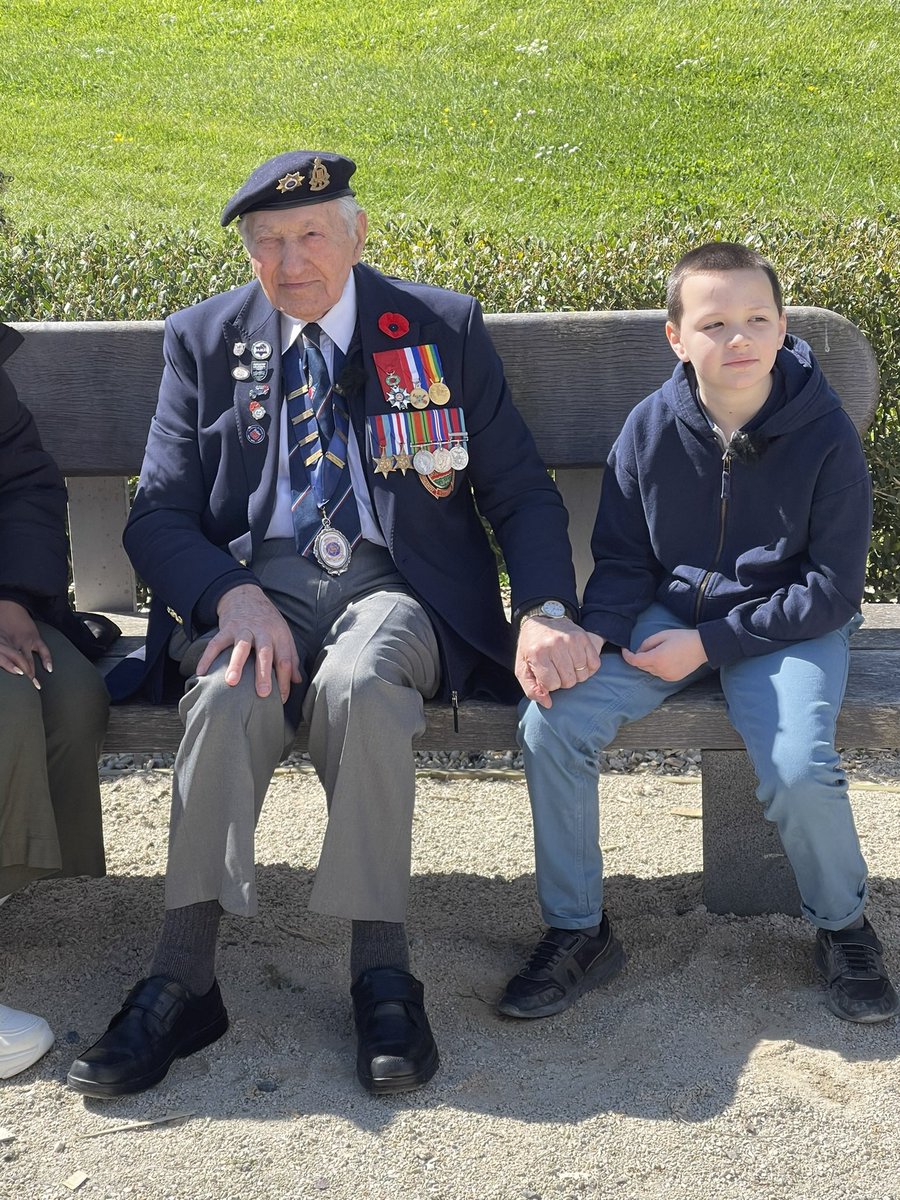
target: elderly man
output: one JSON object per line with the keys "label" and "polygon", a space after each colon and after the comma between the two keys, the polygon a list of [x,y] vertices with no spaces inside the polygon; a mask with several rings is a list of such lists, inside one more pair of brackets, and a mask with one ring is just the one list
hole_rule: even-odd
{"label": "elderly man", "polygon": [[360,263],[368,222],[349,185],[355,164],[339,155],[301,151],[279,155],[256,170],[223,209],[222,224],[238,219],[256,281],[170,317],[165,328],[163,380],[125,545],[153,594],[144,683],[161,698],[174,663],[187,685],[178,707],[186,730],[175,765],[164,926],[148,978],[137,984],[101,1039],[71,1066],[69,1083],[87,1095],[106,1097],[143,1090],[162,1079],[175,1057],[189,1055],[224,1034],[228,1021],[214,973],[220,913],[255,914],[254,829],[273,769],[290,746],[301,715],[309,723],[309,751],[326,794],[329,818],[310,905],[351,921],[351,992],[358,1038],[357,1075],[365,1089],[377,1093],[410,1090],[430,1080],[439,1063],[418,980],[410,973],[405,929],[414,791],[413,739],[424,726],[423,699],[516,698],[513,637],[501,605],[495,561],[478,514],[490,521],[506,557],[519,633],[515,669],[526,694],[543,702],[598,666],[590,639],[569,617],[577,612],[565,509],[513,404],[478,305],[471,297],[387,278]]}

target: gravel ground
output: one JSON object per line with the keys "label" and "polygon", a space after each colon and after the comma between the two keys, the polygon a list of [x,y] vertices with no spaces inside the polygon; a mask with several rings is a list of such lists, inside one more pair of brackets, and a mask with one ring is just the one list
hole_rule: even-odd
{"label": "gravel ground", "polygon": [[[107,1103],[82,1099],[63,1084],[69,1062],[102,1029],[129,986],[144,972],[161,911],[170,772],[104,767],[103,787],[110,874],[106,881],[47,881],[14,898],[0,910],[0,1000],[47,1015],[58,1041],[32,1070],[0,1084],[0,1197],[16,1200],[72,1195],[86,1198],[299,1200],[308,1197],[463,1200],[664,1200],[900,1200],[900,1114],[896,1099],[899,1030],[896,1022],[870,1028],[841,1024],[825,1010],[811,962],[812,935],[806,923],[778,915],[744,919],[709,914],[701,903],[699,785],[688,754],[627,762],[602,786],[608,910],[630,956],[625,974],[563,1015],[529,1024],[500,1019],[492,1002],[538,932],[526,791],[512,764],[486,756],[480,773],[458,774],[460,762],[428,759],[419,783],[410,925],[415,971],[422,977],[443,1066],[426,1090],[394,1098],[371,1098],[355,1082],[344,925],[305,910],[325,817],[320,786],[307,769],[279,772],[270,789],[259,833],[261,915],[255,921],[224,921],[218,972],[233,1024],[223,1040],[175,1066],[161,1086],[144,1095]],[[854,805],[872,876],[871,915],[900,977],[900,759],[895,755],[849,755]]]}

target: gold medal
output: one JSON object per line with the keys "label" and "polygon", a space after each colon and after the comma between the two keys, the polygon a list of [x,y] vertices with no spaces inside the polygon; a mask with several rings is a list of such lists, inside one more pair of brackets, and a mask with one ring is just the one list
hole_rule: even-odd
{"label": "gold medal", "polygon": [[375,461],[375,473],[381,473],[386,479],[390,472],[394,469],[394,461],[392,456],[383,451],[379,457]]}
{"label": "gold medal", "polygon": [[412,457],[404,450],[395,456],[395,469],[400,471],[405,476],[406,472],[412,467]]}
{"label": "gold medal", "polygon": [[434,473],[443,474],[451,470],[452,466],[451,452],[445,448],[442,447],[437,449],[433,453],[433,463]]}
{"label": "gold medal", "polygon": [[409,394],[409,401],[415,409],[423,409],[427,407],[429,402],[429,393],[419,385],[416,385]]}
{"label": "gold medal", "polygon": [[450,390],[442,380],[431,384],[428,390],[429,397],[434,404],[441,406],[447,404],[451,395]]}

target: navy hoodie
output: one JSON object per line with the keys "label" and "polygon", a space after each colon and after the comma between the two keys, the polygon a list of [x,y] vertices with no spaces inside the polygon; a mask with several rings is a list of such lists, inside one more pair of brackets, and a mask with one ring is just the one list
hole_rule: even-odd
{"label": "navy hoodie", "polygon": [[636,618],[655,600],[698,631],[712,668],[824,635],[845,625],[860,608],[872,519],[871,484],[859,436],[805,342],[788,335],[775,361],[772,392],[763,407],[724,450],[695,397],[691,368],[679,363],[669,381],[632,410],[609,456],[592,543],[595,567],[585,591],[581,618],[585,628],[620,646],[628,646]]}

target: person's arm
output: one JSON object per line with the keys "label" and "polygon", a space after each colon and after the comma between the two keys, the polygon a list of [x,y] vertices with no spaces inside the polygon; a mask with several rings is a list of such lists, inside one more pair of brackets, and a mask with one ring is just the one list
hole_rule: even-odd
{"label": "person's arm", "polygon": [[[164,366],[157,409],[152,420],[138,488],[122,541],[137,572],[165,604],[178,613],[188,629],[201,629],[215,622],[216,603],[227,588],[257,581],[253,573],[236,562],[228,552],[212,542],[204,528],[204,515],[210,507],[210,480],[202,459],[200,447],[200,402],[197,362],[179,332],[172,317],[166,323],[163,348]],[[200,600],[206,601],[206,612],[196,612]],[[212,438],[215,432],[206,429],[205,436]]]}
{"label": "person's arm", "polygon": [[229,646],[234,647],[227,677],[230,684],[238,682],[246,662],[254,655],[258,694],[268,695],[273,666],[282,699],[286,699],[292,681],[299,682],[299,659],[287,623],[263,592],[253,572],[237,563],[229,553],[212,542],[204,529],[204,515],[210,507],[209,483],[200,450],[200,402],[197,362],[170,317],[164,336],[164,369],[158,406],[151,426],[138,490],[123,540],[135,568],[162,601],[178,613],[192,634],[218,624],[218,630],[198,664],[198,673],[204,673],[218,654]]}
{"label": "person's arm", "polygon": [[[479,510],[492,527],[502,550],[510,580],[512,607],[517,616],[551,598],[563,604],[574,618],[577,614],[577,601],[566,510],[559,494],[539,456],[531,434],[512,402],[499,358],[485,330],[480,307],[473,300],[469,316],[463,372],[467,427],[470,437],[469,475]],[[598,661],[594,645],[574,620],[520,619],[515,669],[526,696],[548,706],[552,690],[569,687],[597,669]]]}
{"label": "person's arm", "polygon": [[66,491],[62,477],[52,458],[44,449],[31,414],[18,399],[10,379],[0,367],[0,599],[12,601],[31,611],[31,603],[64,595],[67,587]]}
{"label": "person's arm", "polygon": [[585,589],[581,611],[583,627],[615,645],[627,648],[636,618],[654,601],[659,582],[661,570],[650,540],[633,440],[633,422],[629,419],[611,451],[602,482],[600,501],[591,540],[594,568]]}
{"label": "person's arm", "polygon": [[819,475],[809,516],[807,553],[799,566],[800,580],[764,598],[738,605],[723,619],[699,624],[698,632],[710,664],[715,667],[738,659],[764,654],[795,642],[817,638],[844,626],[859,610],[863,595],[872,518],[872,489],[861,445],[848,417],[842,414],[847,426],[847,437],[831,452]]}

